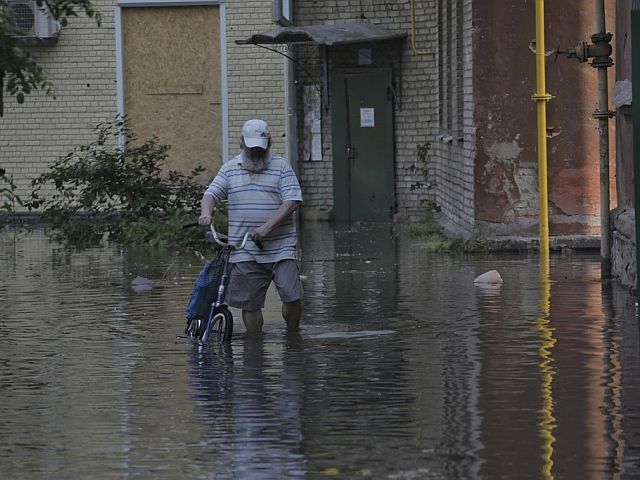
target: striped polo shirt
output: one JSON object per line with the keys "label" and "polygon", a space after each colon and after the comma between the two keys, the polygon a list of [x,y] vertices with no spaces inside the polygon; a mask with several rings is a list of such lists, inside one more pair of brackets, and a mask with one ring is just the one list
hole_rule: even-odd
{"label": "striped polo shirt", "polygon": [[[259,171],[251,172],[243,167],[243,155],[239,154],[222,166],[217,175],[204,193],[213,196],[216,203],[228,199],[228,227],[229,241],[233,244],[239,245],[246,232],[251,232],[265,223],[285,201],[302,201],[302,194],[296,175],[287,161],[283,157],[271,155],[267,168]],[[286,259],[297,259],[297,235],[292,215],[263,239],[264,248],[260,250],[250,239],[244,249],[232,252],[230,258],[231,264],[246,261],[255,261],[259,263],[271,263]]]}

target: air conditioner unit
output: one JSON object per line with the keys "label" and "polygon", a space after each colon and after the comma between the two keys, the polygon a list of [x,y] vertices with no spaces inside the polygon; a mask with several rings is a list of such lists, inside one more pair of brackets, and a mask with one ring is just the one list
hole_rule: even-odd
{"label": "air conditioner unit", "polygon": [[60,30],[60,24],[51,14],[48,8],[44,3],[39,8],[35,0],[10,0],[9,4],[13,10],[16,26],[21,36],[41,38],[42,39],[49,39],[57,37]]}

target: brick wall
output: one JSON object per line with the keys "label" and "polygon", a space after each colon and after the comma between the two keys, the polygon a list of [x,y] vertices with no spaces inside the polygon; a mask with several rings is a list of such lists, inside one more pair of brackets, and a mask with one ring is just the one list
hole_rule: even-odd
{"label": "brick wall", "polygon": [[274,153],[285,155],[286,151],[285,126],[284,57],[276,53],[254,45],[236,45],[234,41],[245,39],[254,34],[278,27],[272,21],[272,0],[253,0],[239,1],[225,1],[227,24],[227,42],[229,122],[229,152],[231,157],[239,152],[240,132],[244,121],[250,118],[261,118],[268,122],[272,133],[273,145],[272,149]]}
{"label": "brick wall", "polygon": [[43,68],[47,78],[53,85],[53,96],[37,91],[27,96],[23,105],[17,104],[14,98],[5,95],[4,117],[0,118],[0,164],[14,178],[18,188],[18,195],[25,197],[31,191],[30,184],[31,179],[44,172],[53,161],[72,150],[74,146],[89,143],[94,137],[95,124],[113,119],[116,115],[116,110],[114,2],[110,0],[94,0],[95,7],[103,16],[102,26],[97,27],[95,20],[84,17],[70,18],[67,27],[63,28],[55,44],[35,47],[36,59]]}
{"label": "brick wall", "polygon": [[[321,111],[322,161],[309,161],[303,158],[302,142],[298,142],[298,156],[300,160],[298,164],[299,177],[304,197],[303,216],[306,220],[313,219],[330,219],[334,204],[333,197],[333,175],[331,117],[331,113],[325,106],[327,101],[326,93],[323,89],[322,68],[320,57],[320,50],[318,46],[300,45],[295,47],[293,52],[298,63],[296,68],[297,92],[297,104],[301,109],[304,102],[303,95],[303,88],[308,85],[319,89],[323,97]],[[303,114],[299,109],[297,119],[298,138],[302,140]],[[294,17],[297,24],[302,24],[300,18]],[[313,20],[308,23],[314,24]]]}
{"label": "brick wall", "polygon": [[472,71],[473,67],[472,32],[472,0],[437,0],[438,61],[437,90],[438,101],[437,132],[432,144],[433,160],[430,170],[432,199],[441,208],[443,225],[452,233],[468,236],[472,234],[474,229],[474,181],[475,139],[473,85]]}

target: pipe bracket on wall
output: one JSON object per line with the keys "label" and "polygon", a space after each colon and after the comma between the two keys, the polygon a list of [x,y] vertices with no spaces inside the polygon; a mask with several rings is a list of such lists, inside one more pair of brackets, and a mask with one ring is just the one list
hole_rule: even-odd
{"label": "pipe bracket on wall", "polygon": [[595,119],[599,119],[603,118],[607,119],[615,117],[615,112],[608,110],[606,111],[594,111],[591,116]]}

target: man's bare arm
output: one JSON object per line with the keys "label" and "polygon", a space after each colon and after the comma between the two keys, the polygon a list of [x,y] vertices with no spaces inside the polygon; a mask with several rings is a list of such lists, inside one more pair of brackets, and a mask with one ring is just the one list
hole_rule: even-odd
{"label": "man's bare arm", "polygon": [[278,226],[288,219],[293,212],[298,208],[301,203],[300,201],[285,201],[271,217],[260,227],[255,230],[252,235],[253,239],[261,240],[274,230]]}
{"label": "man's bare arm", "polygon": [[201,203],[201,211],[200,216],[198,222],[201,225],[210,225],[212,222],[212,216],[215,205],[215,200],[212,195],[204,194]]}

